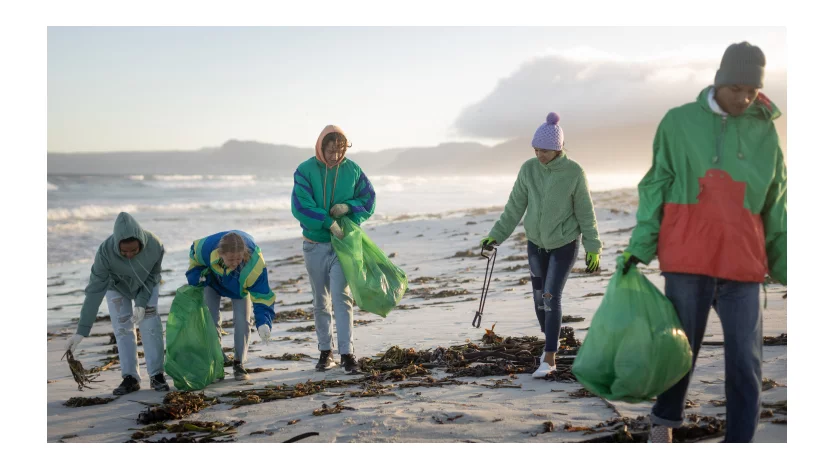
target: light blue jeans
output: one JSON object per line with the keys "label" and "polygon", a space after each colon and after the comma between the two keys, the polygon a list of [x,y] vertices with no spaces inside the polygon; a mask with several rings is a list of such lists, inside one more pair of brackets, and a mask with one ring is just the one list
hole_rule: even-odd
{"label": "light blue jeans", "polygon": [[334,349],[332,320],[335,315],[339,354],[353,354],[353,306],[351,294],[339,260],[330,243],[314,243],[303,241],[303,254],[307,271],[310,278],[314,309],[315,327],[318,340],[318,350],[323,351]]}
{"label": "light blue jeans", "polygon": [[[246,298],[238,299],[230,299],[232,303],[233,313],[235,360],[242,363],[246,362],[250,335],[250,320],[252,316],[252,305],[248,295]],[[215,289],[207,285],[204,289],[204,299],[208,308],[211,313],[218,332],[218,337],[220,337],[221,327],[221,321],[219,309],[221,296]]]}
{"label": "light blue jeans", "polygon": [[[130,375],[141,381],[138,364],[137,342],[136,338],[135,327],[131,319],[133,312],[133,301],[123,296],[120,292],[113,290],[108,290],[105,296],[117,344],[119,359],[123,377]],[[157,285],[153,290],[147,306],[145,316],[138,326],[141,333],[148,376],[154,376],[163,372],[164,354],[164,344],[162,323],[157,311],[159,286]]]}

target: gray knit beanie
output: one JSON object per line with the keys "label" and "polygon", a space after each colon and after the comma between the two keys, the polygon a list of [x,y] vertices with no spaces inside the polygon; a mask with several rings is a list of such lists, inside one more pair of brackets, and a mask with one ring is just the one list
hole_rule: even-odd
{"label": "gray knit beanie", "polygon": [[732,44],[725,51],[719,69],[716,73],[714,84],[717,87],[728,85],[746,85],[758,88],[763,88],[764,69],[766,64],[765,56],[760,48],[745,41],[740,43]]}

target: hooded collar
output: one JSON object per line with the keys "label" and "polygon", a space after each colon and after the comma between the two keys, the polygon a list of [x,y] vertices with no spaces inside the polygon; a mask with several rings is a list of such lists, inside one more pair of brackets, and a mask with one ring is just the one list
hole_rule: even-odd
{"label": "hooded collar", "polygon": [[322,141],[326,135],[335,132],[343,135],[347,139],[346,135],[342,129],[335,125],[327,125],[321,132],[316,142],[315,151],[316,159],[328,168],[334,168],[343,162],[345,158],[344,154],[334,165],[328,165],[326,161],[322,147]]}

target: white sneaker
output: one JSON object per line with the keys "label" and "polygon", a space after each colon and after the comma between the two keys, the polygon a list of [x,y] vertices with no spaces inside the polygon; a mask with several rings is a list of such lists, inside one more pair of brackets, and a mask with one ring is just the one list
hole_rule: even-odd
{"label": "white sneaker", "polygon": [[540,365],[536,371],[532,375],[533,378],[542,378],[546,376],[550,371],[555,369],[555,367],[551,367],[547,362],[542,361]]}
{"label": "white sneaker", "polygon": [[650,428],[649,438],[648,443],[672,443],[672,428],[668,426],[658,425],[652,424]]}
{"label": "white sneaker", "polygon": [[540,364],[545,362],[545,357],[546,353],[543,349],[543,352],[540,358]]}

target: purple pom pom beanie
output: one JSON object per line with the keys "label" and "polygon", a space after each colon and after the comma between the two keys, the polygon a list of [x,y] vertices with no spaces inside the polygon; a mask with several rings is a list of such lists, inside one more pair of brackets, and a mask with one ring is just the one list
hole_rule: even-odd
{"label": "purple pom pom beanie", "polygon": [[551,112],[546,116],[546,122],[539,127],[535,133],[532,142],[532,147],[541,149],[561,151],[563,146],[564,138],[563,132],[558,123],[560,119],[558,114]]}

